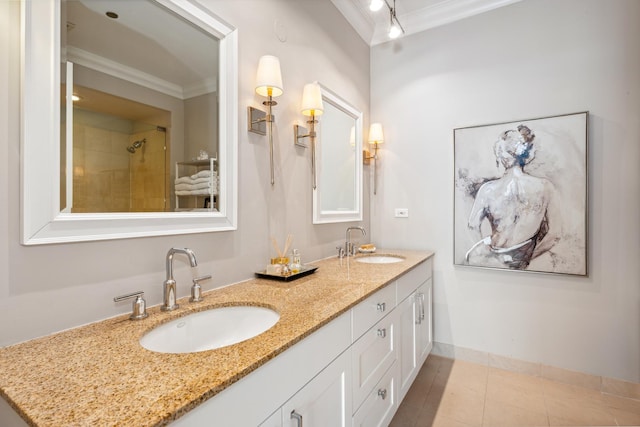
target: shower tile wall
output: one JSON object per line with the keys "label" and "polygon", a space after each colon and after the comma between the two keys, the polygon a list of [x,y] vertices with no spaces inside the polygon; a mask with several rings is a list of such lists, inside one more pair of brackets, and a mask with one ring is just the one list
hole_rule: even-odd
{"label": "shower tile wall", "polygon": [[[165,157],[165,133],[154,129],[135,132],[136,123],[93,112],[74,111],[73,158],[73,213],[97,212],[131,212],[164,211],[167,198],[166,191],[167,168]],[[126,149],[135,142],[146,138],[146,142],[132,154]]]}
{"label": "shower tile wall", "polygon": [[130,174],[129,170],[130,154],[126,149],[129,144],[129,134],[106,130],[77,123],[74,127],[73,198],[73,212],[126,212],[130,210]]}

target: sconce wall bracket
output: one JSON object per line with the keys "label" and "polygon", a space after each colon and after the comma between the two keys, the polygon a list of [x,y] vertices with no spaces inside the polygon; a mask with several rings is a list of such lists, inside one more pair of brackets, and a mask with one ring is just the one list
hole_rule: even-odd
{"label": "sconce wall bracket", "polygon": [[315,130],[315,125],[317,121],[314,116],[311,116],[310,120],[307,121],[310,129],[307,134],[307,129],[303,127],[298,125],[294,125],[294,144],[306,148],[308,148],[304,140],[308,137],[311,143],[312,167],[312,186],[315,191],[317,188],[316,165],[316,140],[317,134]]}
{"label": "sconce wall bracket", "polygon": [[369,165],[371,162],[372,157],[369,150],[363,149],[363,164],[365,165]]}
{"label": "sconce wall bracket", "polygon": [[308,145],[306,140],[305,137],[309,135],[308,133],[308,129],[302,126],[296,124],[295,126],[294,124],[294,144],[300,147],[304,148],[308,148]]}
{"label": "sconce wall bracket", "polygon": [[364,149],[363,150],[363,165],[367,165],[371,164],[371,160],[374,160],[374,162],[378,159],[377,154],[378,148],[377,144],[371,144],[373,147],[373,155],[372,155],[370,150]]}
{"label": "sconce wall bracket", "polygon": [[[258,134],[263,135],[267,135],[267,131],[266,126],[267,123],[273,123],[275,119],[275,115],[263,111],[254,107],[249,106],[247,109],[247,117],[248,131]],[[273,106],[277,104],[275,101],[271,101]],[[263,104],[267,105],[269,101],[265,101]]]}

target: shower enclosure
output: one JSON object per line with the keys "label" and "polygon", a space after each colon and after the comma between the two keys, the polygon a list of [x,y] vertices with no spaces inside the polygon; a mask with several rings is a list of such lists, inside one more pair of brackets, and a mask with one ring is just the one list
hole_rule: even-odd
{"label": "shower enclosure", "polygon": [[168,164],[167,133],[165,128],[106,114],[74,107],[74,123],[72,159],[72,172],[73,178],[70,204],[65,202],[67,195],[63,193],[62,206],[70,206],[71,213],[111,212],[156,212],[169,210],[168,201]]}

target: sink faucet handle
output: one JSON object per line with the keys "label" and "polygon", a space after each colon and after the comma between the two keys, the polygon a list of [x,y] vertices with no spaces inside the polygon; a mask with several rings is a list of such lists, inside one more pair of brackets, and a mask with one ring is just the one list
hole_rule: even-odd
{"label": "sink faucet handle", "polygon": [[191,296],[189,300],[191,302],[198,302],[203,300],[203,298],[201,294],[201,287],[199,283],[200,282],[202,281],[211,279],[213,277],[210,275],[205,275],[207,276],[203,276],[196,278],[193,279],[193,284],[191,288]]}
{"label": "sink faucet handle", "polygon": [[146,311],[146,302],[143,297],[144,293],[143,291],[139,291],[133,293],[114,297],[114,302],[119,302],[128,299],[135,298],[132,309],[132,313],[130,316],[130,320],[140,320],[148,317],[148,313]]}

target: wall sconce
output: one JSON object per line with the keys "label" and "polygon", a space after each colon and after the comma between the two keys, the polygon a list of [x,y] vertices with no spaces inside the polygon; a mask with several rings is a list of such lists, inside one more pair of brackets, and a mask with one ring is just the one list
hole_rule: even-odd
{"label": "wall sconce", "polygon": [[268,135],[269,139],[271,185],[274,186],[273,134],[272,126],[274,119],[272,112],[272,107],[278,104],[272,99],[283,94],[283,88],[279,58],[274,56],[266,55],[260,58],[257,73],[255,90],[257,94],[269,98],[262,103],[267,107],[267,112],[262,111],[253,107],[248,107],[248,130],[255,133],[263,135]]}
{"label": "wall sconce", "polygon": [[370,127],[369,134],[369,138],[368,142],[373,149],[373,155],[369,155],[369,153],[365,151],[363,156],[364,164],[369,164],[372,159],[374,162],[374,180],[373,184],[374,192],[373,190],[374,195],[377,194],[377,163],[378,155],[377,153],[378,149],[378,145],[384,143],[384,137],[382,127],[380,123],[372,123]]}
{"label": "wall sconce", "polygon": [[305,134],[300,134],[308,130],[302,126],[294,125],[294,144],[307,147],[299,141],[309,136],[311,143],[312,167],[312,184],[314,191],[317,187],[316,170],[316,152],[315,148],[316,140],[315,123],[317,123],[315,117],[323,114],[323,105],[321,89],[318,83],[314,82],[304,86],[302,101],[302,114],[308,117],[309,132]]}

